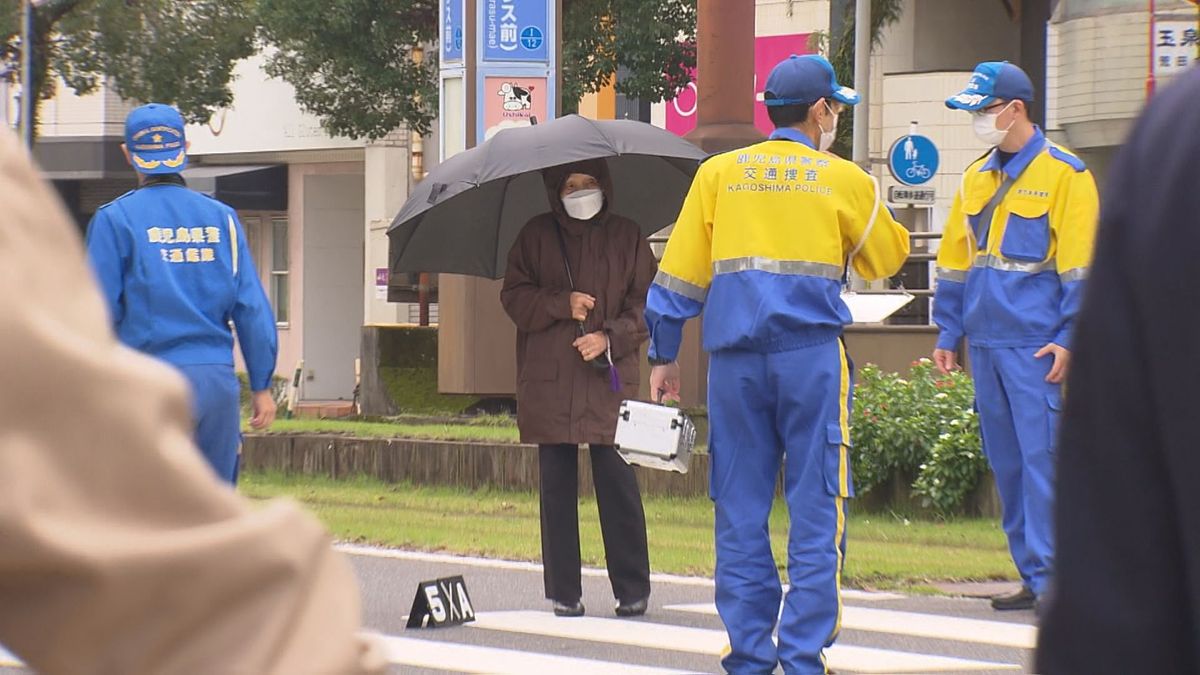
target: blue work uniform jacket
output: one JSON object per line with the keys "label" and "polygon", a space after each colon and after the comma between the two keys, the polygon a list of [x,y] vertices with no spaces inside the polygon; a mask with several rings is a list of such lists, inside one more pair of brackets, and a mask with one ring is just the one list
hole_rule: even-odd
{"label": "blue work uniform jacket", "polygon": [[127,346],[175,365],[233,365],[233,334],[230,323],[236,328],[253,391],[269,389],[276,364],[277,336],[274,314],[260,282],[235,210],[226,205],[170,179],[145,185],[101,207],[88,225],[87,250],[108,305],[118,338]]}

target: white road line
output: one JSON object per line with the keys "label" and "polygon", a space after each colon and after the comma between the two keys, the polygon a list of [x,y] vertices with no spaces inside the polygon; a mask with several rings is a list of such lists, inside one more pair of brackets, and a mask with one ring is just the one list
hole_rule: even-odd
{"label": "white road line", "polygon": [[[357,556],[470,566],[484,568],[534,572],[542,572],[543,566],[537,563],[435,553],[409,551],[351,544],[336,544],[334,548],[346,554]],[[652,582],[686,586],[713,587],[714,583],[711,578],[654,573],[651,577]],[[878,601],[900,599],[907,597],[900,594],[843,589],[842,594],[845,599],[868,601]],[[607,577],[607,570],[592,568],[583,568],[583,575],[593,577]]]}
{"label": "white road line", "polygon": [[[842,629],[894,634],[925,638],[939,639],[1025,649],[1034,649],[1037,641],[1037,626],[1006,622],[982,620],[929,614],[847,606],[843,608]],[[717,616],[715,605],[707,603],[664,606],[667,610]]]}
{"label": "white road line", "polygon": [[[494,569],[535,572],[541,573],[544,567],[537,563],[491,559],[486,558],[422,552],[407,551],[348,544],[337,544],[334,548],[346,554],[359,556],[467,566]],[[655,583],[690,586],[713,587],[713,579],[656,573],[651,575],[651,581]],[[595,577],[608,577],[605,569],[584,568],[582,572],[584,576]]]}
{"label": "white road line", "polygon": [[[546,612],[514,611],[477,614],[476,622],[466,625],[480,629],[526,634],[718,656],[728,644],[725,631],[659,624],[640,621],[634,622],[586,617],[563,619]],[[931,673],[941,671],[997,670],[1021,669],[1017,664],[998,663],[862,647],[835,645],[825,653],[830,668],[865,673]]]}
{"label": "white road line", "polygon": [[477,614],[476,621],[466,625],[474,628],[649,648],[709,655],[718,655],[728,642],[724,631],[686,627],[640,621],[636,622],[588,617],[560,618],[549,612],[531,611],[502,611]]}
{"label": "white road line", "polygon": [[864,591],[852,589],[842,589],[841,594],[844,600],[866,601],[870,602],[905,599],[907,596],[895,593]]}
{"label": "white road line", "polygon": [[856,647],[836,644],[827,651],[827,660],[830,669],[860,673],[895,675],[909,673],[959,672],[977,670],[983,671],[1008,670],[1019,671],[1023,668],[1019,664],[997,663],[951,657],[945,657],[873,648]]}
{"label": "white road line", "polygon": [[393,664],[466,673],[486,673],[500,675],[525,675],[537,673],[569,673],[573,675],[609,675],[616,673],[635,675],[685,675],[688,671],[649,667],[621,663],[468,645],[450,642],[396,637],[384,637],[389,662]]}
{"label": "white road line", "polygon": [[843,617],[843,628],[866,631],[985,644],[1024,649],[1035,649],[1037,641],[1037,626],[1004,622],[857,607],[845,607]]}
{"label": "white road line", "polygon": [[[467,673],[486,673],[498,675],[525,675],[537,673],[570,673],[574,675],[610,675],[618,672],[631,675],[687,675],[689,671],[650,667],[621,663],[468,645],[450,642],[375,635],[373,637],[384,644],[388,661],[392,664]],[[0,667],[24,667],[23,663],[0,646]]]}

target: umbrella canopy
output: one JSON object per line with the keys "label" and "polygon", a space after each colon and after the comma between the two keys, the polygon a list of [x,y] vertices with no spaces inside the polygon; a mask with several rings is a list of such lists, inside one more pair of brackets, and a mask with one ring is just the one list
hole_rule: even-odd
{"label": "umbrella canopy", "polygon": [[707,156],[702,150],[671,133],[648,124],[631,120],[597,121],[571,115],[543,124],[503,130],[480,146],[456,155],[437,166],[416,188],[388,229],[391,273],[433,272],[463,274],[495,279],[503,276],[506,257],[520,230],[532,217],[551,210],[541,170],[587,159],[605,158],[612,178],[614,197],[609,212],[635,220],[647,236],[674,223],[700,161]]}

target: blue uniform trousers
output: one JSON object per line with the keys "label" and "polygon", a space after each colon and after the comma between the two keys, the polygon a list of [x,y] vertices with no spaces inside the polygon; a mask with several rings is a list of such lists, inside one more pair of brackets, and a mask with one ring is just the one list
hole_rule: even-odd
{"label": "blue uniform trousers", "polygon": [[1039,597],[1046,591],[1053,574],[1054,548],[1053,516],[1054,450],[1062,398],[1060,385],[1046,383],[1045,378],[1053,364],[1053,356],[1035,358],[1038,347],[1006,348],[972,348],[970,352],[984,451],[993,470],[1002,504],[1002,523],[1014,562],[1025,584]]}
{"label": "blue uniform trousers", "polygon": [[231,484],[236,484],[238,468],[238,454],[241,443],[240,420],[240,386],[232,367],[227,365],[182,365],[177,367],[187,379],[191,388],[196,444],[215,472],[223,480]]}
{"label": "blue uniform trousers", "polygon": [[[823,649],[832,644],[839,630],[841,613],[840,580],[845,550],[845,498],[852,496],[847,425],[852,385],[851,367],[840,339],[777,354],[727,350],[711,353],[709,370],[710,440],[710,495],[715,503],[716,606],[729,634],[731,652],[721,662],[729,673],[770,673],[781,663],[786,674],[826,673]],[[768,522],[781,465],[784,470],[784,489],[789,516],[788,559],[789,590],[785,600],[770,545]],[[771,638],[778,619],[778,648]]]}

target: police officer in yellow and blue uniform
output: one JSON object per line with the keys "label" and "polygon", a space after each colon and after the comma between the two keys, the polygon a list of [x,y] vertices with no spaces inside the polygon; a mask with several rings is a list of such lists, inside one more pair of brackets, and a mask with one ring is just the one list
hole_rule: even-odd
{"label": "police officer in yellow and blue uniform", "polygon": [[938,254],[938,275],[932,315],[940,330],[934,360],[944,373],[957,367],[957,354],[965,337],[969,347],[984,449],[995,475],[1003,509],[1003,526],[1024,585],[1017,593],[992,599],[995,609],[1031,609],[1050,586],[1054,568],[1053,497],[1055,437],[1070,354],[1071,334],[1092,252],[1099,200],[1093,177],[1079,158],[1052,142],[1028,118],[1028,107],[1034,96],[1032,82],[1017,66],[1004,62],[984,62],[976,68],[965,90],[947,100],[947,106],[972,113],[975,133],[993,149],[967,168],[949,215]]}
{"label": "police officer in yellow and blue uniform", "polygon": [[[840,576],[844,557],[846,501],[853,493],[847,449],[852,382],[851,365],[840,337],[852,317],[840,294],[847,265],[869,280],[897,273],[909,253],[908,234],[881,201],[876,181],[854,164],[824,152],[833,142],[840,110],[860,100],[853,90],[838,85],[830,62],[819,56],[794,56],[776,65],[765,86],[766,105],[776,129],[765,142],[710,158],[699,169],[671,235],[644,312],[650,330],[651,390],[677,398],[680,385],[677,358],[684,321],[703,313],[703,347],[709,353],[710,495],[715,504],[716,604],[731,641],[723,666],[730,673],[770,673],[781,663],[786,673],[826,673],[823,650],[834,642],[841,623]],[[789,591],[784,599],[766,528],[781,464],[785,472],[785,492],[790,518],[788,557]],[[772,639],[783,602],[777,647]]]}
{"label": "police officer in yellow and blue uniform", "polygon": [[138,174],[140,187],[99,208],[86,231],[89,257],[105,297],[117,335],[123,344],[174,365],[188,380],[192,394],[196,443],[218,476],[230,483],[236,482],[240,436],[239,384],[234,373],[232,322],[237,331],[252,390],[253,427],[264,428],[274,420],[275,406],[270,389],[276,362],[277,338],[274,314],[260,282],[236,214],[233,208],[187,187],[180,173],[188,165],[184,120],[172,106],[152,103],[133,110],[126,119],[123,152]]}

